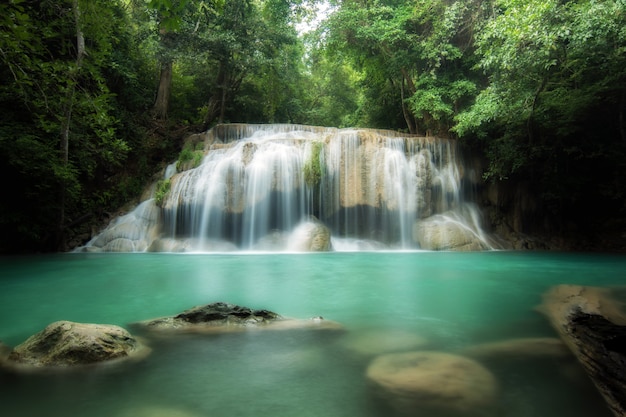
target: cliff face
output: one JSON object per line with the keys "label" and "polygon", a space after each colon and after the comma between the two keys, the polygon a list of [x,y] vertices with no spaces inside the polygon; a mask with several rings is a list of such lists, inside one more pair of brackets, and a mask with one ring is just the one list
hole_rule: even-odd
{"label": "cliff face", "polygon": [[559,204],[549,203],[544,199],[541,184],[528,179],[517,178],[493,183],[483,183],[477,188],[478,200],[485,219],[485,228],[499,238],[503,247],[518,250],[566,250],[626,252],[626,220],[622,211],[600,203],[594,203],[593,199],[576,204]]}

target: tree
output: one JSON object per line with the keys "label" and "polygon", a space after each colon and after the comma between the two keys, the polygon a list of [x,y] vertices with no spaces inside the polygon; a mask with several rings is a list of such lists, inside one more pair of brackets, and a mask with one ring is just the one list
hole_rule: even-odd
{"label": "tree", "polygon": [[13,196],[1,205],[0,221],[14,250],[26,245],[55,250],[62,243],[69,226],[81,221],[101,203],[107,192],[93,185],[102,180],[102,174],[121,165],[129,150],[128,143],[117,134],[119,124],[117,103],[107,84],[109,78],[125,68],[114,59],[113,49],[126,34],[119,4],[102,1],[31,2],[16,0],[1,6],[0,57],[2,64],[0,71],[0,130],[0,155],[2,174],[14,179],[8,189]]}
{"label": "tree", "polygon": [[[490,162],[485,178],[502,179],[523,176],[535,184],[545,203],[553,213],[575,218],[589,212],[590,201],[601,202],[613,212],[620,209],[625,193],[624,185],[626,169],[623,161],[626,149],[623,139],[624,92],[626,88],[626,6],[621,0],[563,2],[555,0],[501,0],[496,3],[495,16],[481,29],[476,42],[479,67],[489,78],[471,108],[458,116],[455,130],[461,137],[480,139]],[[612,179],[598,186],[593,184],[599,177]]]}
{"label": "tree", "polygon": [[[356,70],[362,72],[364,80],[372,80],[367,87],[374,89],[373,97],[386,97],[385,90],[395,91],[395,99],[388,100],[391,107],[383,112],[393,114],[393,108],[400,110],[407,129],[414,134],[418,131],[447,136],[454,115],[460,110],[463,101],[472,96],[476,88],[474,83],[468,76],[469,70],[463,63],[463,58],[470,53],[471,35],[478,2],[427,0],[412,1],[392,0],[360,1],[343,1],[340,7],[330,20],[328,32],[328,47],[334,51],[344,51],[351,59]],[[368,107],[375,109],[379,103],[369,102]]]}

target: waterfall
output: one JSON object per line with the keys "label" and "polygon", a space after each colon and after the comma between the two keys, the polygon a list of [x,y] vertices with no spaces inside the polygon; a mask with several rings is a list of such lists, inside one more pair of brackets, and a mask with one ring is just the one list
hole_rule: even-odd
{"label": "waterfall", "polygon": [[142,209],[145,214],[132,213],[115,221],[85,246],[84,250],[125,251],[332,250],[413,249],[442,250],[481,250],[493,248],[488,235],[482,230],[480,213],[463,188],[465,169],[456,141],[401,134],[396,132],[365,129],[340,129],[295,125],[254,125],[235,124],[217,126],[202,135],[202,159],[196,167],[170,165],[163,177],[170,182],[170,189],[157,207],[155,199],[146,200],[136,210]]}

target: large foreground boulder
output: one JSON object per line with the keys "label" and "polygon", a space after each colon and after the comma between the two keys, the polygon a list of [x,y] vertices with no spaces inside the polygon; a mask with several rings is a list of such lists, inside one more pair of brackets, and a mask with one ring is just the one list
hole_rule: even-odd
{"label": "large foreground boulder", "polygon": [[4,364],[10,367],[24,368],[67,367],[80,366],[140,357],[148,353],[149,349],[142,344],[123,328],[114,325],[86,324],[67,321],[58,321],[49,325],[42,331],[32,336],[23,343],[14,348],[10,353]]}
{"label": "large foreground boulder", "polygon": [[287,318],[268,310],[255,310],[233,304],[221,302],[217,302],[206,305],[194,307],[175,316],[164,317],[135,323],[134,326],[150,331],[202,333],[218,333],[257,329],[294,329],[301,328],[338,330],[342,328],[338,323],[326,320],[321,317],[316,317],[305,320]]}
{"label": "large foreground boulder", "polygon": [[614,415],[621,417],[626,416],[626,315],[622,309],[622,303],[615,299],[609,289],[573,285],[560,285],[550,289],[543,297],[543,303],[538,309],[545,314],[554,328],[579,361],[606,401]]}
{"label": "large foreground boulder", "polygon": [[424,351],[420,352],[397,353],[380,356],[371,363],[367,370],[367,375],[378,395],[386,401],[400,416],[421,416],[454,417],[469,416],[473,417],[494,416],[497,393],[497,386],[495,378],[485,367],[470,359],[446,353]]}

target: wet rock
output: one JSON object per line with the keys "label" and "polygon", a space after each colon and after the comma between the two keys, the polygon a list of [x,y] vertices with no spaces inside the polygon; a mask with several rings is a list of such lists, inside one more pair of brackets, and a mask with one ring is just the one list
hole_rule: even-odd
{"label": "wet rock", "polygon": [[288,245],[289,250],[308,252],[322,252],[332,250],[330,229],[321,222],[312,216],[309,220],[298,225],[289,238]]}
{"label": "wet rock", "polygon": [[490,361],[491,360],[501,360],[506,361],[545,358],[567,358],[571,357],[571,353],[562,341],[557,338],[549,337],[538,337],[534,338],[518,338],[486,343],[469,347],[460,352],[465,356],[471,357],[475,359]]}
{"label": "wet rock", "polygon": [[574,285],[559,285],[546,292],[539,310],[546,315],[553,327],[578,360],[587,373],[615,416],[626,416],[626,314],[622,309],[622,303],[615,298],[609,289]]}
{"label": "wet rock", "polygon": [[495,416],[494,406],[497,396],[497,384],[494,376],[485,367],[470,359],[446,353],[424,351],[383,355],[375,359],[367,369],[367,377],[380,397],[386,401],[401,416],[422,416],[435,415],[439,417],[454,417],[469,416],[474,417]]}
{"label": "wet rock", "polygon": [[109,361],[143,357],[150,351],[122,327],[110,325],[76,323],[68,321],[58,321],[49,325],[42,331],[32,336],[10,352],[5,364],[12,367],[22,368],[67,367],[95,364]]}
{"label": "wet rock", "polygon": [[212,239],[206,239],[202,240],[198,239],[184,239],[162,238],[153,240],[149,247],[147,249],[148,252],[172,252],[176,253],[191,252],[231,252],[237,250],[236,246],[230,242],[222,240]]}
{"label": "wet rock", "polygon": [[423,348],[429,344],[428,340],[416,334],[401,330],[395,329],[367,329],[369,330],[354,331],[347,334],[339,342],[342,347],[360,355],[369,356],[379,355],[389,353],[415,350],[419,348]]}
{"label": "wet rock", "polygon": [[10,354],[11,348],[3,343],[4,342],[0,341],[0,364],[5,360],[7,359],[9,354]]}
{"label": "wet rock", "polygon": [[149,331],[202,333],[216,333],[238,331],[253,329],[321,329],[338,330],[343,328],[338,323],[326,320],[321,317],[316,317],[305,320],[287,318],[268,310],[255,310],[233,304],[221,302],[217,302],[202,306],[198,306],[185,311],[177,315],[139,322],[133,325]]}
{"label": "wet rock", "polygon": [[430,250],[478,251],[488,249],[488,247],[481,239],[478,233],[466,224],[466,222],[457,219],[452,215],[435,215],[423,220],[416,222],[413,229],[413,235],[414,239],[419,245],[421,249]]}

